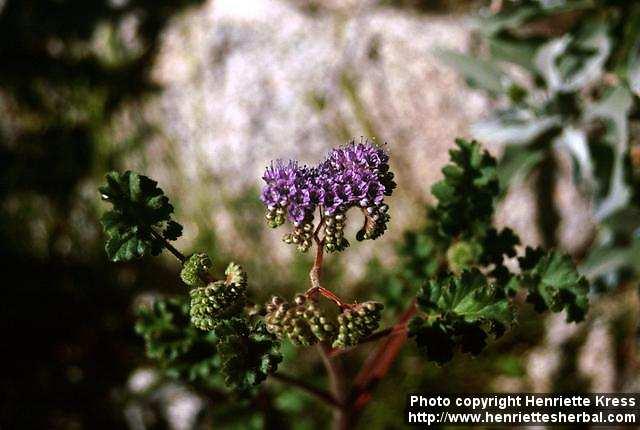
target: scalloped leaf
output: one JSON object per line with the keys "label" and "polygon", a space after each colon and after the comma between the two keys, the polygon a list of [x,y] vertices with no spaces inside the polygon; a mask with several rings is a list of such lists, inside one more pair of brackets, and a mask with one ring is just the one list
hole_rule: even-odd
{"label": "scalloped leaf", "polygon": [[456,349],[476,355],[484,349],[489,334],[499,337],[512,322],[514,318],[513,311],[502,289],[494,285],[489,284],[487,279],[477,268],[463,273],[458,277],[451,276],[431,281],[425,285],[418,296],[418,306],[426,315],[414,318],[409,327],[409,336],[414,338],[420,351],[430,360],[441,364],[452,359]]}
{"label": "scalloped leaf", "polygon": [[422,289],[418,296],[418,302],[420,309],[430,316],[442,316],[460,319],[466,322],[492,322],[506,325],[511,323],[513,319],[513,313],[508,302],[501,289],[488,283],[487,279],[477,268],[470,271],[465,271],[458,277],[450,276],[440,280],[432,280]]}
{"label": "scalloped leaf", "polygon": [[219,357],[217,353],[218,338],[214,333],[200,331],[189,322],[189,302],[182,297],[156,299],[150,307],[142,307],[138,309],[135,330],[145,341],[146,354],[151,359],[155,360],[168,376],[174,377],[201,384],[205,386],[211,382],[211,377],[219,372]]}
{"label": "scalloped leaf", "polygon": [[494,207],[494,199],[499,195],[499,185],[496,167],[496,160],[475,141],[471,142],[461,139],[456,139],[457,148],[450,151],[451,162],[442,169],[445,178],[432,186],[432,194],[438,199],[438,204],[434,210],[434,216],[437,221],[439,231],[444,236],[458,236],[470,237],[485,231],[490,225]]}
{"label": "scalloped leaf", "polygon": [[550,309],[554,312],[567,311],[567,322],[578,322],[583,320],[588,310],[589,304],[588,300],[589,284],[585,277],[580,274],[569,256],[555,251],[546,253],[538,249],[527,248],[525,256],[519,259],[523,273],[520,278],[521,285],[529,291],[527,301],[533,304],[537,312],[543,312]]}
{"label": "scalloped leaf", "polygon": [[262,319],[251,322],[245,318],[237,317],[220,322],[213,331],[220,338],[218,349],[221,360],[221,372],[224,377],[226,385],[242,393],[246,393],[265,379],[270,374],[276,372],[278,364],[282,361],[282,356],[279,351],[280,343],[267,331]]}
{"label": "scalloped leaf", "polygon": [[113,209],[105,213],[101,219],[101,223],[107,239],[105,246],[105,250],[109,258],[114,262],[135,260],[148,255],[157,255],[162,251],[163,241],[156,234],[167,240],[174,240],[182,235],[182,226],[170,218],[174,208],[156,182],[145,176],[129,171],[122,173],[113,171],[106,175],[107,184],[99,189],[103,199],[113,205]]}

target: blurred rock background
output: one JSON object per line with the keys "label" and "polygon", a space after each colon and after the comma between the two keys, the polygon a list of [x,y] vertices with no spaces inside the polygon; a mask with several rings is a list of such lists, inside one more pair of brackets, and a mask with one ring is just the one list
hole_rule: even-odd
{"label": "blurred rock background", "polygon": [[[3,333],[8,340],[9,365],[0,377],[3,388],[0,423],[10,428],[192,428],[199,422],[239,428],[261,427],[266,419],[256,406],[202,397],[176,382],[164,380],[145,361],[142,343],[133,332],[133,307],[142,294],[181,292],[176,263],[168,255],[136,266],[109,264],[104,256],[98,218],[103,209],[96,189],[108,169],[135,169],[157,179],[174,204],[185,234],[177,244],[186,252],[206,249],[220,264],[231,258],[246,265],[257,300],[273,294],[288,294],[306,284],[310,256],[299,256],[279,241],[283,230],[270,231],[263,222],[264,209],[258,198],[263,168],[275,157],[314,163],[330,148],[361,137],[387,142],[399,186],[391,201],[392,221],[388,235],[372,243],[355,243],[346,253],[327,259],[327,279],[341,295],[358,299],[373,294],[372,261],[382,273],[396,264],[396,246],[403,232],[421,225],[431,184],[437,180],[455,136],[469,137],[469,125],[486,115],[493,102],[467,87],[457,73],[439,61],[432,51],[440,46],[468,52],[476,43],[470,18],[487,6],[483,1],[441,0],[308,0],[180,0],[36,1],[6,0],[0,4],[0,252],[5,270],[2,305]],[[620,364],[620,341],[635,331],[636,292],[625,291],[625,308],[603,302],[602,318],[577,328],[551,318],[548,331],[533,318],[491,347],[483,359],[463,357],[440,369],[407,352],[361,422],[378,428],[398,426],[404,387],[437,387],[448,391],[576,389],[558,384],[560,374],[581,374],[580,388],[611,392],[634,383]],[[270,383],[275,414],[301,417],[293,428],[321,427],[329,417],[298,393]],[[509,195],[498,221],[518,229],[527,245],[539,242],[529,214],[530,200],[525,189]],[[562,238],[567,249],[583,240],[585,215],[568,180],[562,205],[568,226]],[[286,351],[293,374],[312,371],[317,363],[307,351]],[[487,141],[487,148],[496,155],[502,148]],[[219,409],[204,407],[212,400]]]}

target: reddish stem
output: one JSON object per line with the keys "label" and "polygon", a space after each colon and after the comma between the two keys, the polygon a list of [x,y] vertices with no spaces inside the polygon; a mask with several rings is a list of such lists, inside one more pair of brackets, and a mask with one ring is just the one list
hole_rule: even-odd
{"label": "reddish stem", "polygon": [[[353,393],[354,403],[353,407],[356,412],[361,410],[371,399],[371,392],[375,386],[388,372],[405,342],[407,338],[407,330],[399,330],[392,333],[386,339],[367,359],[355,379]],[[415,298],[410,306],[400,317],[396,326],[404,325],[405,326],[415,313],[416,309]]]}
{"label": "reddish stem", "polygon": [[315,298],[316,295],[319,294],[332,301],[341,309],[345,309],[353,307],[351,304],[344,302],[341,298],[331,291],[321,286],[316,286],[318,287],[313,287],[307,290],[306,294],[308,297]]}
{"label": "reddish stem", "polygon": [[316,246],[316,253],[313,266],[312,267],[309,274],[310,281],[312,288],[306,294],[315,294],[321,286],[320,283],[321,269],[323,261],[323,245],[321,241],[315,236]]}
{"label": "reddish stem", "polygon": [[309,275],[311,287],[305,294],[308,297],[312,299],[316,299],[317,293],[332,301],[341,309],[350,308],[351,306],[331,291],[321,286],[320,280],[324,254],[323,241],[318,238],[318,229],[314,234],[314,239],[316,243],[316,253],[313,266],[310,271]]}
{"label": "reddish stem", "polygon": [[345,384],[346,380],[343,367],[339,357],[331,359],[328,354],[329,346],[323,343],[318,343],[317,347],[328,375],[332,394],[339,404],[334,410],[333,419],[333,430],[348,430],[351,419],[351,413],[347,400],[348,393]]}

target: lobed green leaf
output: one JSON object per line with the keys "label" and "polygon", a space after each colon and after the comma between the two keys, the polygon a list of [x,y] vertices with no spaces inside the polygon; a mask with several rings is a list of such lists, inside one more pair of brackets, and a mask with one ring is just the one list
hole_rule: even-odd
{"label": "lobed green leaf", "polygon": [[282,356],[279,351],[280,343],[267,331],[263,321],[259,320],[252,322],[243,317],[237,317],[219,322],[214,331],[219,340],[218,350],[221,358],[221,369],[226,385],[242,393],[246,393],[253,387],[259,384],[270,374],[276,371],[278,365],[282,360]]}
{"label": "lobed green leaf", "polygon": [[583,320],[588,310],[588,299],[589,285],[585,277],[580,274],[569,256],[555,251],[546,253],[538,249],[527,248],[525,256],[519,259],[523,272],[520,278],[521,285],[528,290],[527,300],[534,305],[535,309],[539,312],[550,310],[556,312],[567,311],[567,322],[578,322]]}
{"label": "lobed green leaf", "polygon": [[112,261],[129,261],[141,258],[148,255],[158,255],[163,247],[163,238],[167,240],[175,240],[182,234],[182,226],[170,218],[174,208],[156,182],[147,177],[130,171],[123,173],[111,172],[106,175],[107,184],[99,189],[103,199],[113,205],[113,209],[105,213],[101,219],[101,223],[107,239],[104,250]]}
{"label": "lobed green leaf", "polygon": [[469,271],[465,271],[459,276],[449,276],[431,281],[425,285],[418,296],[418,307],[425,315],[414,318],[409,327],[409,336],[414,338],[420,351],[430,360],[441,363],[451,360],[457,347],[464,353],[478,354],[484,349],[489,333],[499,336],[504,332],[505,328],[513,322],[514,314],[504,291],[495,285],[490,284],[485,276],[477,268]]}

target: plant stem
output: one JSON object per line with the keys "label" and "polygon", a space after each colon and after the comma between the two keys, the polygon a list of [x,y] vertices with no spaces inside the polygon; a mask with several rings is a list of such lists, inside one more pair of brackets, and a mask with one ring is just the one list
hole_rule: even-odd
{"label": "plant stem", "polygon": [[[367,358],[355,380],[353,391],[354,404],[353,408],[355,412],[360,411],[371,400],[371,392],[375,386],[387,373],[399,353],[407,338],[407,330],[400,330],[388,336],[382,344]],[[416,304],[414,299],[409,307],[400,317],[396,326],[406,325],[416,311]]]}
{"label": "plant stem", "polygon": [[321,273],[321,269],[323,262],[324,248],[323,250],[322,242],[315,236],[316,246],[316,253],[313,266],[312,267],[309,274],[310,280],[312,287],[315,291],[319,291],[321,287],[320,280]]}
{"label": "plant stem", "polygon": [[[343,366],[339,358],[333,360],[329,357],[328,352],[332,348],[323,342],[317,344],[317,348],[322,360],[329,378],[331,390],[333,397],[338,403],[334,405],[333,420],[333,428],[336,430],[348,430],[350,423],[350,409],[347,403],[347,391],[345,387],[345,379]],[[316,244],[316,253],[313,265],[309,273],[311,288],[307,291],[307,295],[313,298],[319,293],[333,301],[342,308],[346,306],[339,297],[321,286],[320,279],[324,253],[323,241],[318,237],[319,227],[314,233],[314,240]],[[322,218],[319,225],[322,225]]]}
{"label": "plant stem", "polygon": [[[187,259],[187,257],[176,248],[172,245],[163,237],[158,233],[155,230],[151,229],[151,233],[156,239],[161,241],[164,247],[174,255],[180,262],[184,264]],[[201,279],[206,283],[214,282],[215,278],[208,273],[200,274]]]}
{"label": "plant stem", "polygon": [[352,306],[351,304],[344,302],[341,298],[331,291],[325,288],[320,286],[321,287],[312,287],[305,293],[307,296],[315,299],[318,293],[324,297],[332,301],[341,309],[351,308]]}
{"label": "plant stem", "polygon": [[321,281],[320,281],[324,252],[322,241],[318,238],[316,233],[314,237],[316,244],[316,253],[313,265],[309,273],[311,288],[305,293],[308,297],[315,299],[318,293],[335,303],[340,309],[344,309],[350,307],[350,305],[344,301],[333,292],[321,286]]}
{"label": "plant stem", "polygon": [[311,385],[306,382],[285,374],[280,373],[270,374],[270,377],[282,383],[297,387],[308,394],[325,403],[335,408],[341,407],[341,405],[333,395],[326,391]]}
{"label": "plant stem", "polygon": [[351,421],[350,406],[347,402],[347,390],[345,386],[345,377],[343,367],[339,357],[333,359],[329,357],[328,352],[331,348],[323,343],[318,343],[317,348],[322,359],[329,378],[331,388],[334,398],[338,401],[338,405],[334,408],[333,417],[333,430],[349,430]]}
{"label": "plant stem", "polygon": [[162,242],[164,247],[169,251],[182,263],[186,262],[186,258],[184,254],[183,254],[166,240],[163,236],[156,232],[155,230],[151,229],[151,234],[158,240]]}

